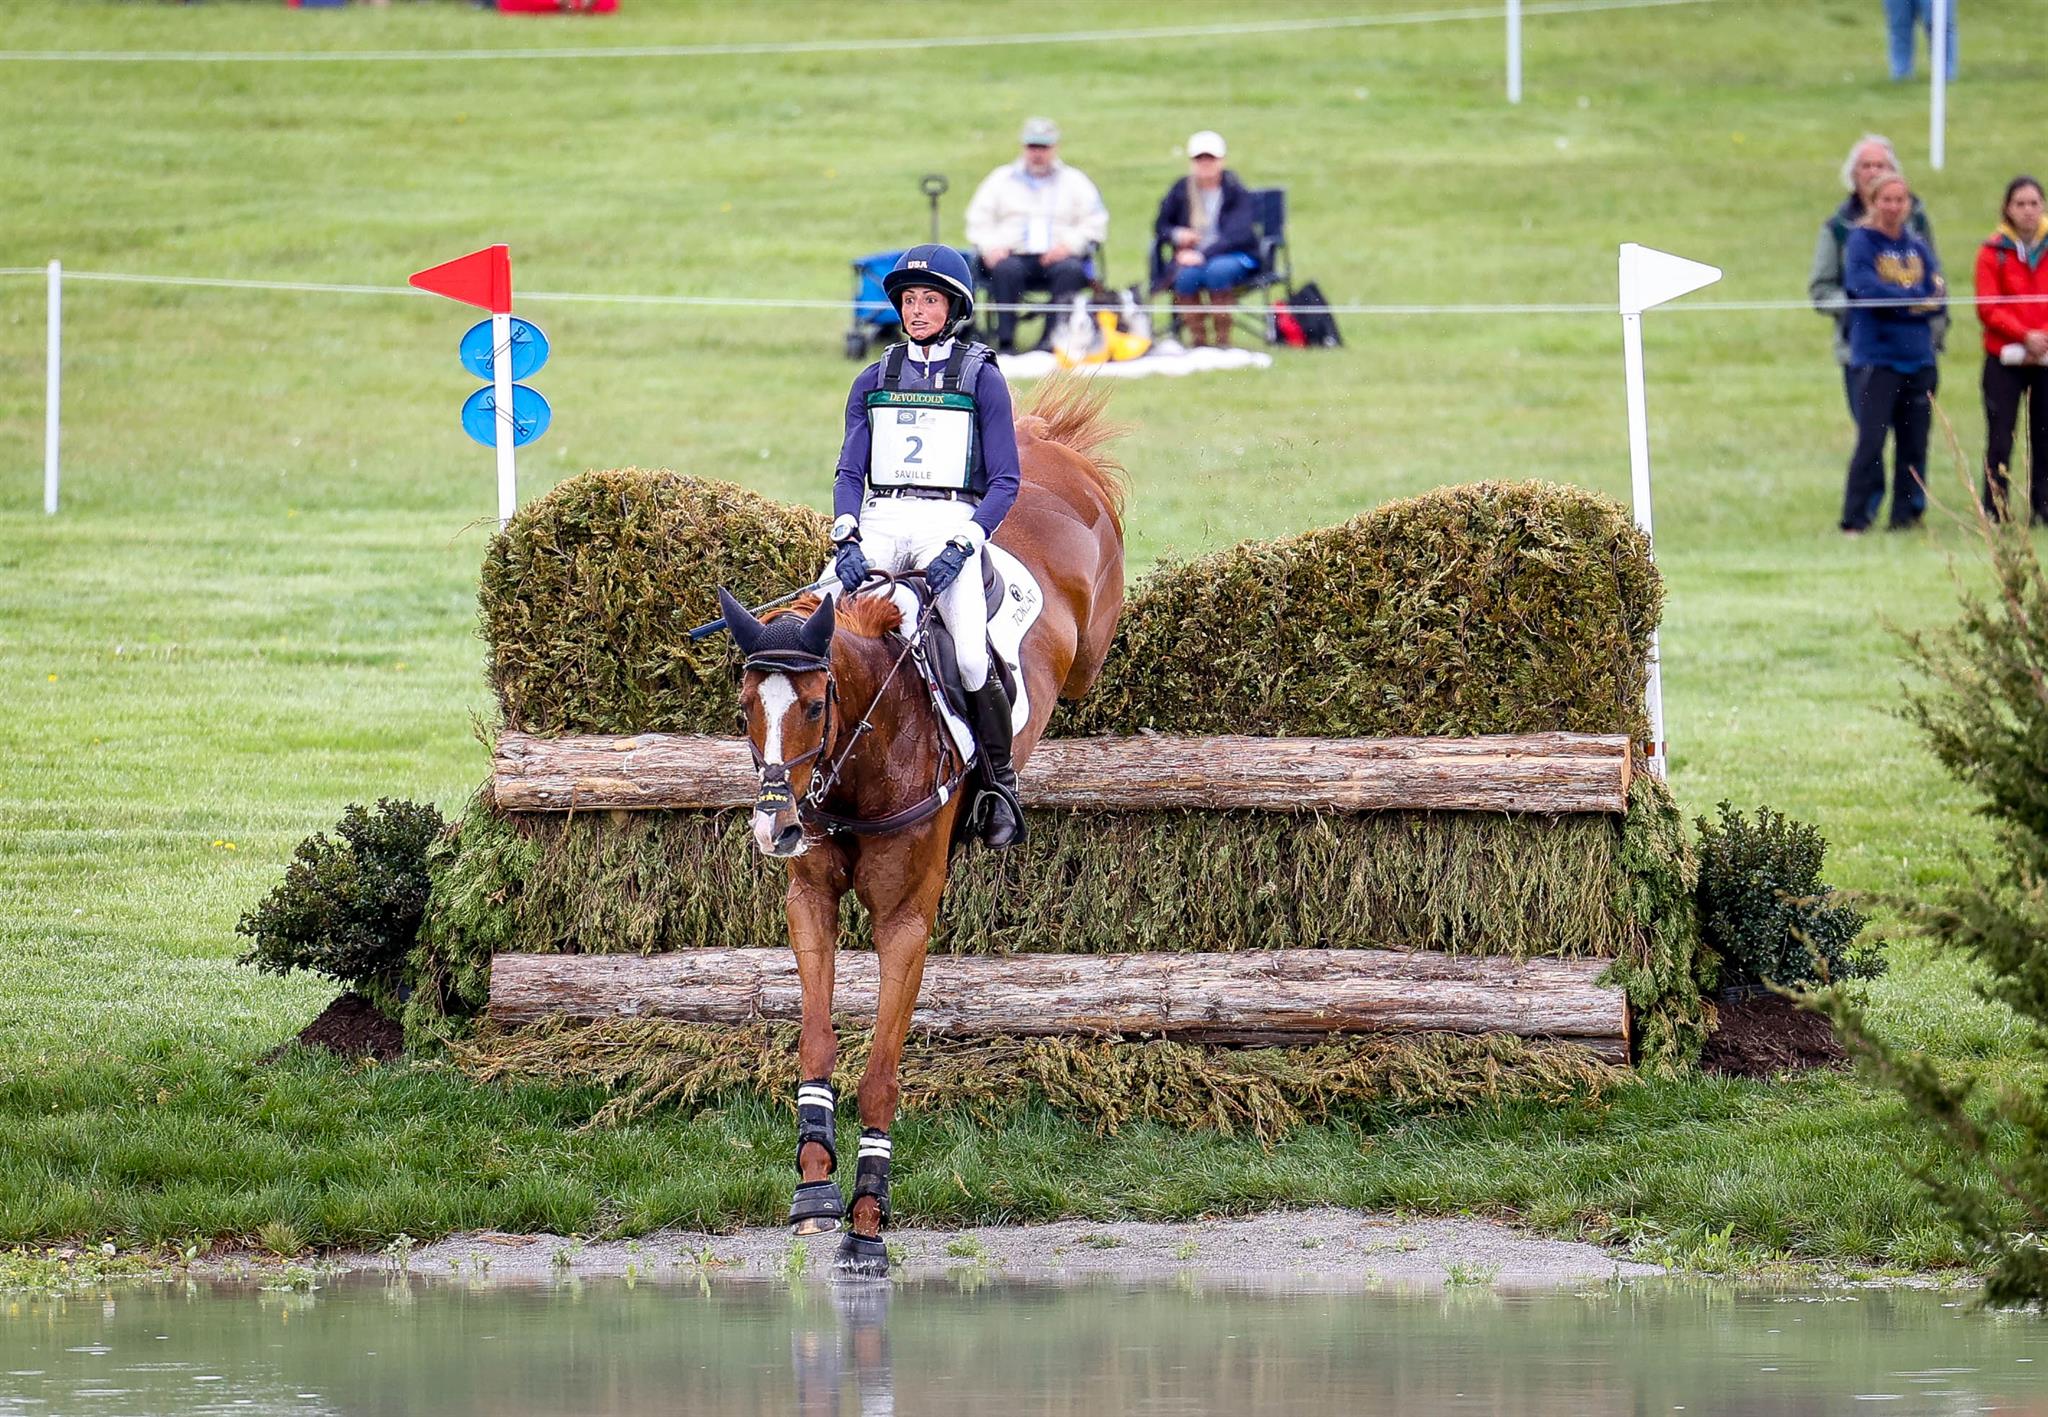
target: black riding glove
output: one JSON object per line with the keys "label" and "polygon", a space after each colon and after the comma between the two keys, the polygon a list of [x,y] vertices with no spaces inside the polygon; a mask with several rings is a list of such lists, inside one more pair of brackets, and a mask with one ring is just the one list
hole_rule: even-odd
{"label": "black riding glove", "polygon": [[959,576],[968,558],[972,554],[971,549],[956,542],[951,543],[926,566],[924,573],[927,589],[934,595],[942,594]]}
{"label": "black riding glove", "polygon": [[847,541],[841,545],[836,555],[834,565],[835,573],[847,592],[856,591],[870,575],[870,566],[859,544],[853,541]]}

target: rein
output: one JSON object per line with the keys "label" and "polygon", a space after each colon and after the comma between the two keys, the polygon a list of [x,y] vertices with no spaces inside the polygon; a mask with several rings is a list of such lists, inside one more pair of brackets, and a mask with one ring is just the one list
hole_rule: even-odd
{"label": "rein", "polygon": [[[887,835],[921,824],[937,814],[953,798],[967,772],[935,702],[931,706],[940,749],[932,792],[912,805],[880,818],[857,818],[831,812],[824,803],[837,784],[861,739],[874,729],[873,717],[904,665],[914,658],[924,670],[923,635],[937,602],[920,593],[921,613],[865,712],[839,749],[813,773],[811,784],[795,810],[805,826],[822,828],[824,834]],[[792,759],[770,765],[749,740],[762,783],[757,804],[782,805],[792,796],[787,770],[822,756],[832,737],[832,708],[837,699],[836,678],[827,669],[825,720],[818,746]],[[922,580],[922,572],[876,572],[872,576],[886,584]],[[954,768],[947,776],[948,760]]]}

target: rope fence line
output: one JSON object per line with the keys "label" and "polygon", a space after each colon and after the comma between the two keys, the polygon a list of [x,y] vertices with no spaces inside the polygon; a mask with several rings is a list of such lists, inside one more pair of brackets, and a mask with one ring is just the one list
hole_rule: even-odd
{"label": "rope fence line", "polygon": [[[0,50],[0,63],[289,63],[627,59],[688,59],[750,56],[900,53],[904,51],[1112,43],[1326,32],[1502,18],[1501,4],[1432,11],[1230,22],[1199,25],[986,35],[908,36],[822,40],[596,47],[325,51],[83,50]],[[1534,0],[1522,7],[1523,16],[1555,16],[1713,4],[1716,0]]]}
{"label": "rope fence line", "polygon": [[[65,267],[62,280],[212,289],[409,298],[429,296],[414,287],[82,271]],[[520,292],[520,302],[554,302],[714,309],[819,310],[846,313],[853,303],[850,298],[830,299],[552,291]],[[1370,303],[1289,304],[1293,312],[1388,317],[1539,315],[1615,315],[1618,306],[1614,302],[1460,303],[1456,304]],[[1680,302],[1664,308],[1672,312],[1759,312],[1815,309],[1809,299],[1705,300]],[[2041,296],[1951,296],[1946,301],[1952,307],[2040,303]],[[977,310],[1044,314],[1046,305],[980,303]],[[44,267],[3,267],[0,277],[45,277]],[[1923,303],[1910,299],[1856,302],[1860,308],[1898,308]],[[1107,304],[1091,306],[1097,313],[1114,313],[1117,307]],[[1241,307],[1256,314],[1258,306]]]}

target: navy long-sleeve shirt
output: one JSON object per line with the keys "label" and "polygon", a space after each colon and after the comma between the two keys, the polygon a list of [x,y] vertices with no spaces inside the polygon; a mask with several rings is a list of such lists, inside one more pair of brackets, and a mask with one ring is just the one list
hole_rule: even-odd
{"label": "navy long-sleeve shirt", "polygon": [[[1843,250],[1843,289],[1850,302],[1850,363],[1855,366],[1883,366],[1905,373],[1936,363],[1931,322],[1942,301],[1939,266],[1928,244],[1909,229],[1894,239],[1873,227],[1860,227],[1851,232]],[[1904,305],[1865,305],[1857,302],[1911,300],[1931,307],[1917,310]]]}
{"label": "navy long-sleeve shirt", "polygon": [[[970,393],[975,398],[977,439],[986,486],[972,519],[991,537],[1016,500],[1020,482],[1020,469],[1010,393],[1005,380],[992,360],[980,366]],[[870,450],[870,437],[866,396],[880,387],[881,360],[866,367],[853,383],[845,409],[845,432],[835,478],[834,514],[858,517],[865,496]],[[929,361],[917,358],[914,345],[905,366],[908,386],[938,387],[951,348],[942,344]]]}

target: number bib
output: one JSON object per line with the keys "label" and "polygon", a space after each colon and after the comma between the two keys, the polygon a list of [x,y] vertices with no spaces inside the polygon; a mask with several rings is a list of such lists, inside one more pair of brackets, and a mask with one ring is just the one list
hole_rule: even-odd
{"label": "number bib", "polygon": [[866,395],[870,436],[869,485],[882,488],[916,487],[958,491],[968,489],[972,472],[975,432],[974,401],[962,393],[931,393],[880,390]]}

